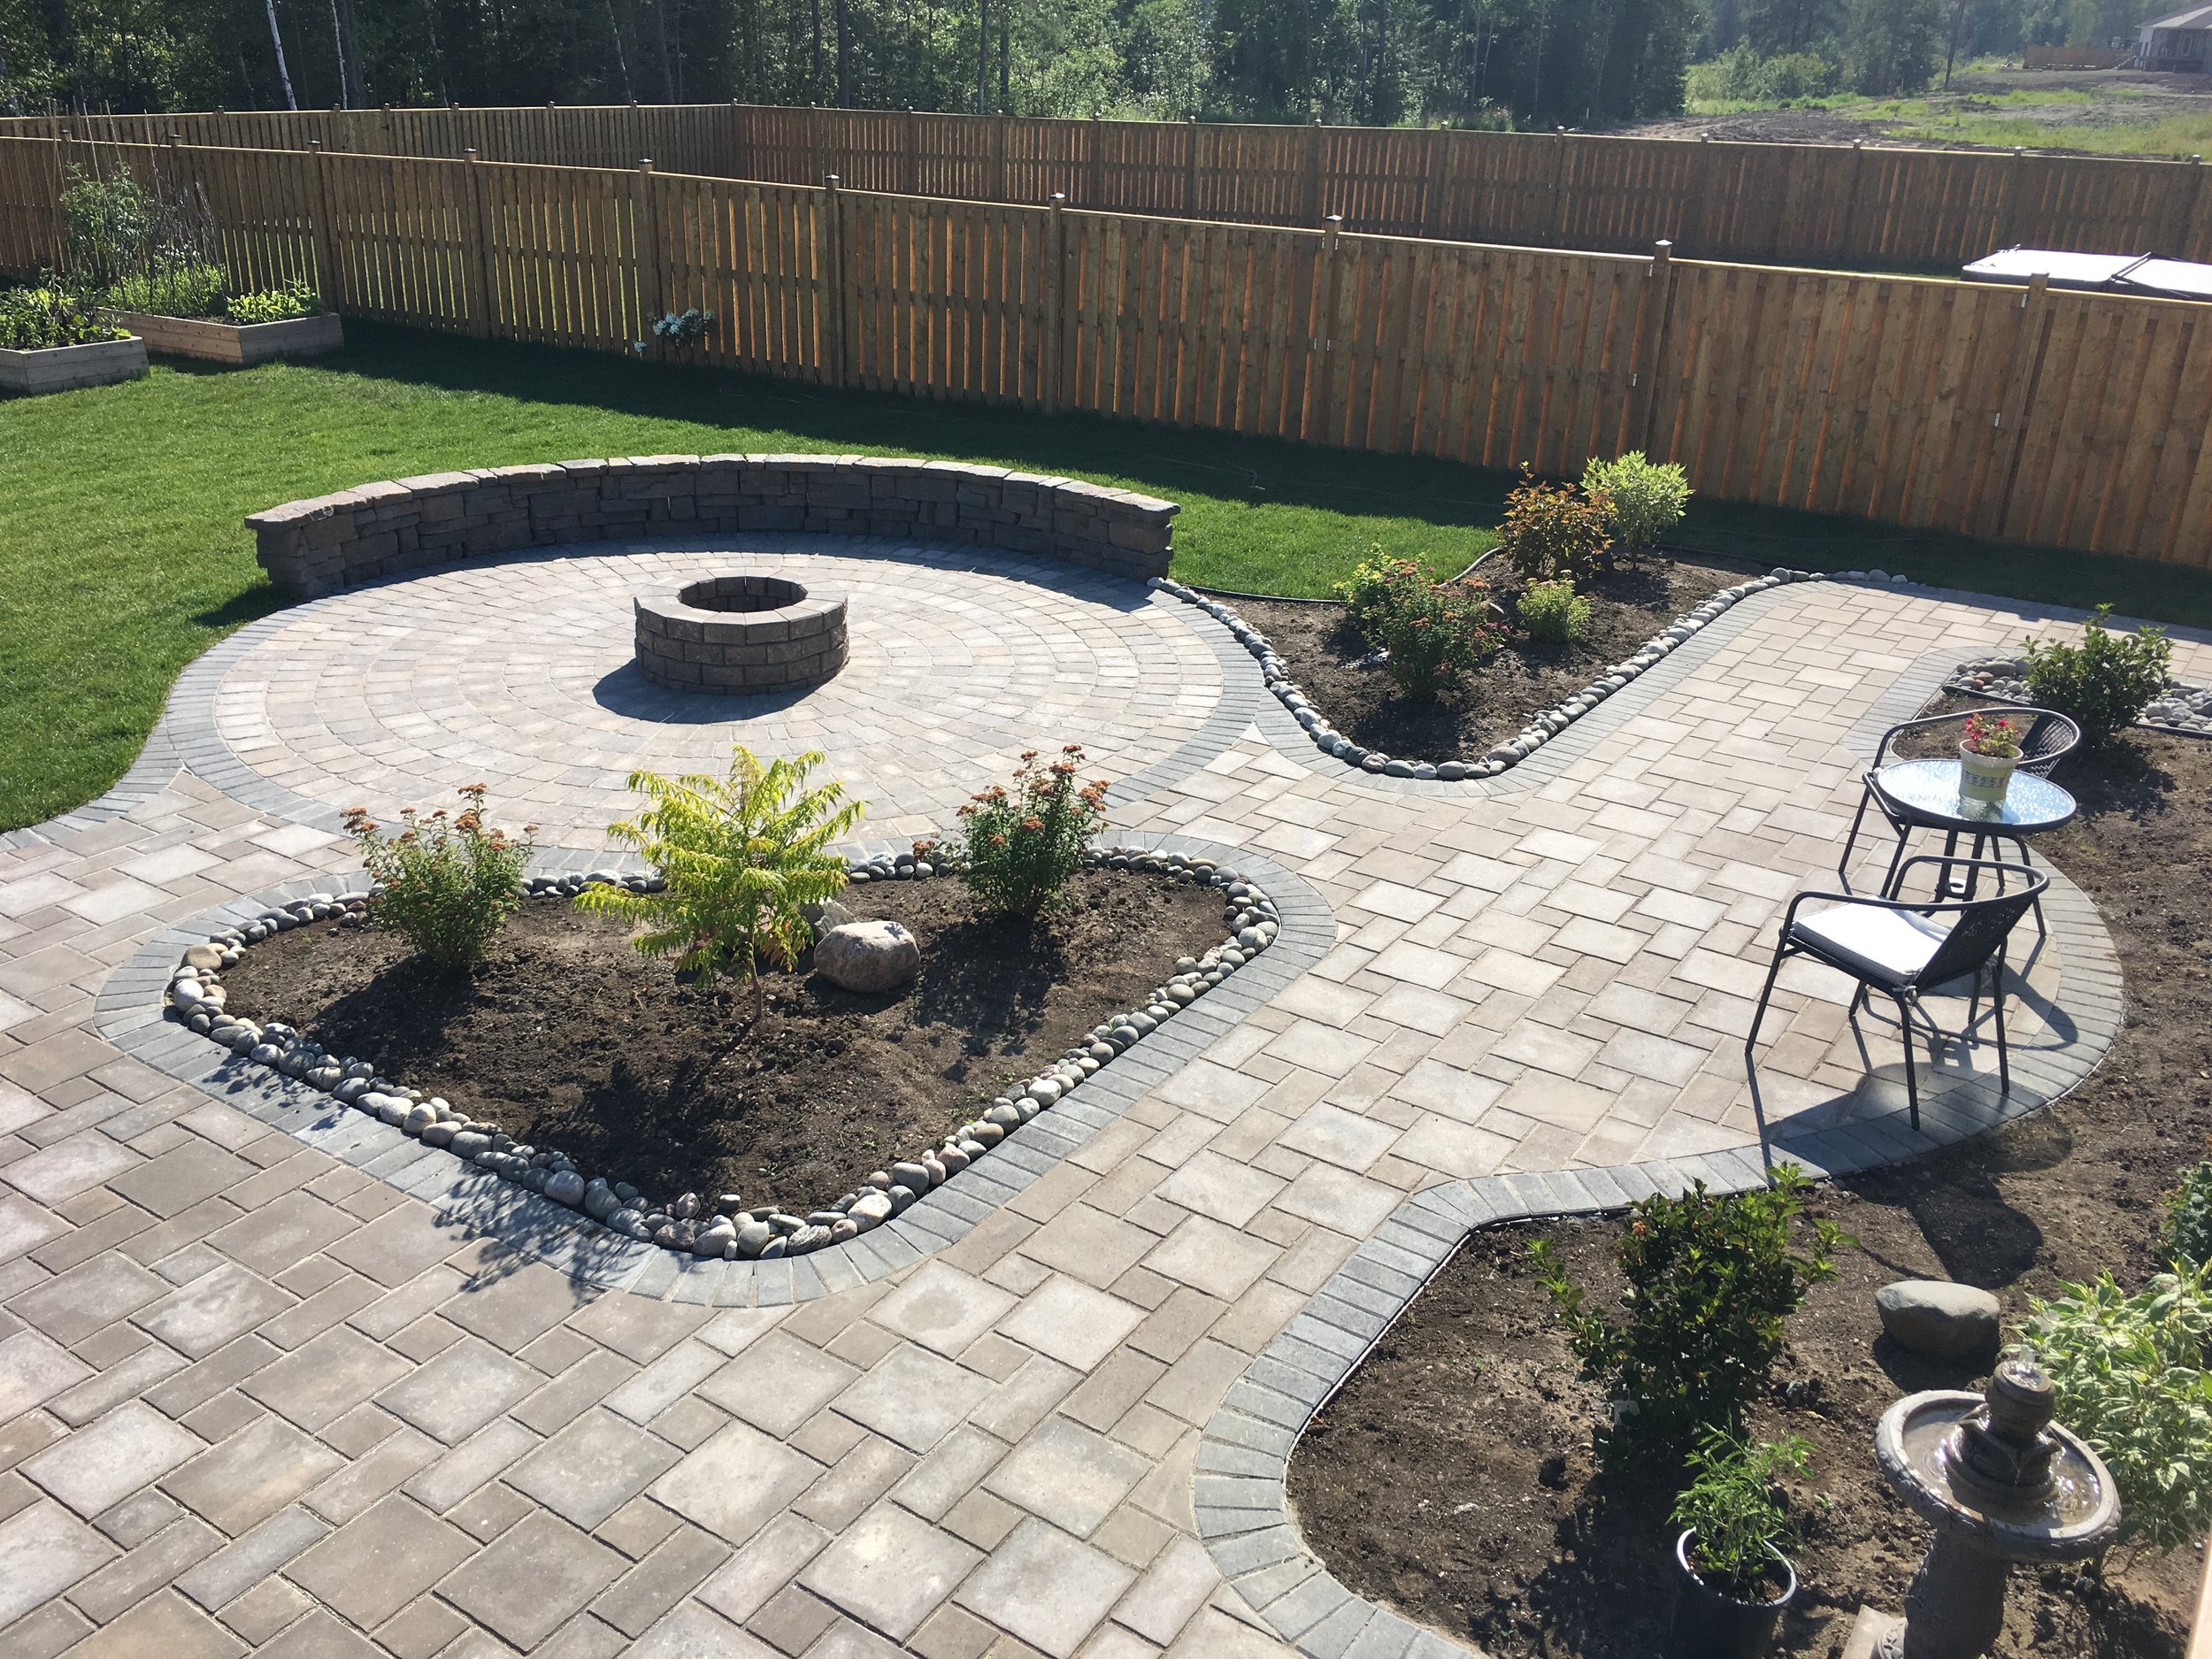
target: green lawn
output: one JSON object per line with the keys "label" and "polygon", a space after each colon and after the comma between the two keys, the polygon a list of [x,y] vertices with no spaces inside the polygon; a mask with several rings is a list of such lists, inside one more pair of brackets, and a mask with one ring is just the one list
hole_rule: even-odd
{"label": "green lawn", "polygon": [[[275,607],[240,519],[257,508],[365,481],[449,468],[620,454],[766,450],[927,454],[1087,477],[1177,499],[1177,575],[1202,586],[1320,595],[1374,542],[1454,571],[1486,546],[1510,478],[1448,464],[1368,457],[1281,443],[906,399],[824,392],[788,383],[664,369],[600,356],[485,344],[349,323],[355,344],[326,364],[222,371],[161,367],[134,384],[0,403],[0,829],[36,822],[99,795],[131,763],[180,667],[228,630]],[[2006,548],[1775,511],[1698,506],[1686,528],[1690,543],[1762,561],[1832,569],[1877,565],[1948,583],[2073,603],[2114,599],[2124,612],[2212,623],[2212,576],[2122,561]]]}

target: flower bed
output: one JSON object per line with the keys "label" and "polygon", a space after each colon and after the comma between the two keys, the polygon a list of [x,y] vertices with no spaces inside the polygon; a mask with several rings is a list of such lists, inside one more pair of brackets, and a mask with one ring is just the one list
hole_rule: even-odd
{"label": "flower bed", "polygon": [[[1922,1274],[1993,1289],[2009,1326],[2059,1284],[2109,1268],[2131,1287],[2157,1271],[2158,1198],[2212,1133],[2212,988],[2202,968],[2212,928],[2212,746],[2183,736],[2137,732],[2109,753],[2070,761],[2060,779],[2084,803],[2080,820],[2035,844],[2095,899],[2125,965],[2131,1018],[2102,1067],[2055,1107],[1909,1163],[1851,1178],[1809,1200],[1857,1238],[1788,1325],[1788,1348],[1748,1425],[1758,1438],[1801,1432],[1815,1447],[1809,1478],[1788,1483],[1806,1540],[1791,1552],[1802,1586],[1773,1652],[1800,1659],[1834,1659],[1861,1601],[1897,1611],[1930,1534],[1883,1486],[1874,1461],[1874,1422],[1899,1395],[1922,1388],[1976,1386],[1986,1369],[1917,1357],[1883,1340],[1873,1291],[1893,1279]],[[1584,1383],[1527,1251],[1537,1237],[1551,1240],[1594,1300],[1612,1303],[1619,1220],[1594,1218],[1478,1232],[1392,1328],[1296,1445],[1288,1485],[1305,1542],[1347,1586],[1505,1658],[1594,1659],[1658,1651],[1668,1615],[1672,1478],[1599,1475],[1591,1435],[1608,1409],[1598,1388]],[[2101,1579],[2059,1569],[2016,1573],[2000,1659],[2065,1654],[2179,1659],[2200,1568],[2191,1550],[2116,1551]]]}
{"label": "flower bed", "polygon": [[[1720,588],[1619,661],[1604,666],[1601,652],[1580,687],[1552,706],[1528,715],[1519,729],[1480,751],[1410,758],[1378,747],[1379,733],[1370,732],[1368,742],[1347,734],[1336,721],[1358,719],[1360,711],[1332,703],[1326,693],[1305,684],[1325,660],[1326,630],[1317,630],[1294,649],[1281,649],[1230,602],[1161,578],[1158,588],[1217,618],[1258,661],[1271,692],[1297,720],[1317,749],[1356,769],[1394,777],[1454,782],[1494,776],[1508,771],[1660,662],[1737,603],[1756,593],[1789,583],[1827,580],[1904,584],[1906,579],[1878,571],[1855,571],[1829,575],[1778,568],[1768,574]],[[1427,714],[1417,711],[1390,729],[1418,731]],[[1509,703],[1514,719],[1525,717]]]}
{"label": "flower bed", "polygon": [[[173,1015],[213,1041],[634,1238],[728,1260],[800,1254],[858,1236],[979,1156],[1269,948],[1279,925],[1272,901],[1211,861],[1114,849],[1087,853],[1073,911],[1031,927],[980,922],[961,890],[911,855],[851,864],[849,902],[934,935],[920,984],[902,993],[861,998],[795,975],[775,975],[769,1015],[754,1029],[712,998],[640,969],[621,929],[574,918],[562,902],[595,879],[651,890],[647,877],[538,878],[516,927],[527,967],[503,979],[501,956],[462,990],[389,971],[403,950],[363,926],[366,898],[330,894],[221,933],[184,953],[168,995]],[[254,947],[288,935],[264,961],[250,962]],[[1117,1000],[1130,1010],[1091,1023]],[[565,1150],[527,1139],[558,1133]],[[1040,1071],[1031,1049],[1058,1056]]]}

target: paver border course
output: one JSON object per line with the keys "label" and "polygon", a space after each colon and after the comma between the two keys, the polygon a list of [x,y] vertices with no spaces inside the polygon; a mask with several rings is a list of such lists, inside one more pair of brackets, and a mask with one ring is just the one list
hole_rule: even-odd
{"label": "paver border course", "polygon": [[937,460],[842,456],[719,454],[580,460],[435,473],[367,485],[270,508],[244,519],[257,537],[257,558],[278,588],[297,598],[315,598],[373,580],[480,556],[599,541],[716,532],[782,531],[964,543],[1051,557],[1137,580],[1166,575],[1176,503],[1071,479]]}

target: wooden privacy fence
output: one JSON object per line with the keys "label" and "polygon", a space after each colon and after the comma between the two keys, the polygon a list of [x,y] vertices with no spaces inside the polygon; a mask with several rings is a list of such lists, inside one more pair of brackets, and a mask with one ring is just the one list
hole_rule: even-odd
{"label": "wooden privacy fence", "polygon": [[[627,351],[662,311],[699,304],[721,319],[699,361],[835,385],[1103,415],[1503,467],[1526,460],[1554,473],[1634,447],[1683,464],[1704,495],[2202,566],[2212,565],[2212,309],[2186,303],[1675,259],[1553,251],[950,200],[626,171],[316,152],[99,145],[97,165],[171,174],[207,191],[238,280],[252,284],[311,272],[342,311],[488,336]],[[0,267],[50,260],[65,150],[94,147],[0,138]]]}
{"label": "wooden privacy fence", "polygon": [[173,134],[196,144],[459,158],[471,147],[488,160],[629,169],[649,156],[662,171],[814,186],[833,173],[849,188],[1039,205],[1057,192],[1073,208],[1311,227],[1337,214],[1350,232],[1608,251],[1642,251],[1667,238],[1683,257],[1858,268],[1948,270],[2011,245],[2212,259],[2212,180],[2203,165],[2131,158],[1432,130],[1059,120],[735,104],[224,113],[0,119],[0,134],[157,143]]}

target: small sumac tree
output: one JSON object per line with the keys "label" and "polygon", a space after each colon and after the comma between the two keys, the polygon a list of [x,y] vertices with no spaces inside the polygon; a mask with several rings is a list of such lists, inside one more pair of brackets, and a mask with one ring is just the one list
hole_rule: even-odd
{"label": "small sumac tree", "polygon": [[782,968],[793,965],[813,937],[803,909],[832,898],[847,885],[844,862],[826,849],[851,831],[865,810],[861,803],[845,803],[841,783],[808,787],[808,773],[826,758],[818,750],[764,764],[740,744],[726,778],[687,774],[672,780],[642,769],[630,775],[627,786],[655,803],[635,819],[610,826],[610,835],[635,848],[663,879],[662,891],[641,894],[603,884],[588,885],[574,901],[581,910],[614,915],[646,927],[633,946],[649,958],[674,958],[677,968],[706,982],[733,976],[749,987],[752,1018],[761,1017],[764,993],[757,971],[763,958]]}
{"label": "small sumac tree", "polygon": [[1624,1286],[1619,1322],[1584,1307],[1585,1298],[1548,1243],[1532,1246],[1545,1287],[1567,1330],[1585,1379],[1604,1385],[1617,1403],[1617,1420],[1597,1435],[1597,1448],[1606,1463],[1683,1455],[1709,1428],[1739,1433],[1745,1408],[1761,1389],[1783,1346],[1785,1319],[1800,1307],[1809,1288],[1835,1274],[1832,1253],[1849,1240],[1832,1221],[1803,1217],[1804,1176],[1794,1165],[1775,1166],[1770,1187],[1737,1195],[1710,1195],[1701,1182],[1681,1197],[1655,1194],[1636,1204],[1617,1248]]}
{"label": "small sumac tree", "polygon": [[343,818],[344,827],[361,849],[365,866],[380,887],[370,912],[440,966],[456,970],[474,964],[520,904],[519,885],[534,849],[531,841],[511,840],[503,830],[484,826],[485,784],[471,784],[459,792],[466,804],[457,816],[440,809],[423,818],[412,807],[400,810],[405,827],[388,837],[363,807],[351,808]]}
{"label": "small sumac tree", "polygon": [[1102,780],[1078,781],[1086,753],[1080,744],[1069,744],[1056,761],[1042,764],[1037,751],[1025,751],[1011,788],[994,784],[959,809],[960,828],[945,849],[966,885],[992,908],[1033,918],[1057,895],[1079,868],[1083,849],[1104,821],[1107,784]]}

